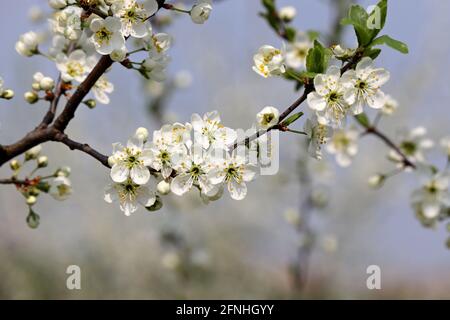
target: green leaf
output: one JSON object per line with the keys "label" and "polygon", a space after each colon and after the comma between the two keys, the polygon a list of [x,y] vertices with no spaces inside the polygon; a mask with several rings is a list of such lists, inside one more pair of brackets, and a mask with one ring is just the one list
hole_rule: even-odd
{"label": "green leaf", "polygon": [[371,36],[372,40],[377,36],[384,27],[386,22],[388,5],[388,1],[386,0],[381,0],[376,6],[370,13],[367,22],[367,28],[372,31],[371,32]]}
{"label": "green leaf", "polygon": [[360,113],[362,114],[355,115],[354,117],[357,121],[357,122],[363,126],[363,127],[368,128],[371,126],[370,121],[368,117],[365,113]]}
{"label": "green leaf", "polygon": [[369,48],[364,51],[364,57],[369,57],[373,60],[374,60],[378,57],[382,50],[381,49]]}
{"label": "green leaf", "polygon": [[298,120],[298,119],[304,115],[304,114],[302,111],[291,116],[287,119],[282,122],[281,125],[285,127],[287,127],[291,124]]}
{"label": "green leaf", "polygon": [[349,10],[347,17],[341,20],[341,24],[346,25],[353,25],[358,41],[359,45],[364,47],[370,43],[372,39],[371,30],[368,28],[367,23],[369,16],[365,9],[358,5],[352,5]]}
{"label": "green leaf", "polygon": [[408,54],[409,52],[408,46],[404,43],[400,41],[394,39],[387,35],[383,35],[375,39],[371,44],[371,46],[387,45],[388,46],[404,54]]}
{"label": "green leaf", "polygon": [[314,43],[314,47],[309,50],[306,61],[307,72],[318,73],[324,73],[328,66],[328,63],[331,56],[331,51],[328,49],[323,47],[319,41],[315,40]]}
{"label": "green leaf", "polygon": [[262,3],[265,8],[270,12],[274,11],[276,10],[275,1],[273,0],[262,0]]}
{"label": "green leaf", "polygon": [[50,184],[48,182],[42,181],[40,182],[36,185],[36,187],[37,189],[46,193],[48,193],[50,189]]}

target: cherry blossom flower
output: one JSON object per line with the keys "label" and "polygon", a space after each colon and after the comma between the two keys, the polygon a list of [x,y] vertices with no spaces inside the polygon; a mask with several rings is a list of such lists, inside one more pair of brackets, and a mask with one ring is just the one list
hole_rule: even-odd
{"label": "cherry blossom flower", "polygon": [[338,164],[343,167],[347,167],[351,164],[352,160],[358,151],[358,146],[357,142],[359,134],[357,130],[353,129],[346,130],[340,130],[336,131],[329,142],[326,147],[327,152],[335,155]]}
{"label": "cherry blossom flower", "polygon": [[257,54],[253,56],[254,63],[253,70],[257,73],[265,78],[272,76],[280,75],[286,72],[284,63],[284,59],[282,51],[273,47],[268,45],[264,45],[259,49]]}

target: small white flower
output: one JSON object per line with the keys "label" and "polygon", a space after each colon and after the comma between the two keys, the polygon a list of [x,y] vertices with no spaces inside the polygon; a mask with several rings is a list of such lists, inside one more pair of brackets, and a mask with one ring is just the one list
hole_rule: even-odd
{"label": "small white flower", "polygon": [[49,192],[50,194],[54,199],[62,201],[67,199],[72,193],[72,189],[70,180],[67,177],[63,176],[57,176],[53,181],[50,188]]}
{"label": "small white flower", "polygon": [[330,141],[326,148],[327,152],[336,156],[336,160],[339,165],[343,167],[347,167],[351,164],[352,160],[357,153],[358,149],[357,141],[359,136],[358,131],[352,129],[347,130],[340,130],[336,131]]}
{"label": "small white flower", "polygon": [[385,98],[385,102],[381,110],[382,114],[387,115],[391,115],[397,110],[399,105],[398,102],[389,95],[386,95]]}
{"label": "small white flower", "polygon": [[306,59],[310,48],[312,48],[312,44],[309,40],[306,35],[300,34],[297,41],[293,43],[288,44],[285,55],[286,65],[291,68],[298,69],[306,69]]}
{"label": "small white flower", "polygon": [[268,106],[264,108],[256,115],[257,123],[260,128],[267,129],[277,124],[278,124],[279,118],[279,113],[278,109],[275,108],[270,106]]}
{"label": "small white flower", "polygon": [[212,10],[212,1],[210,0],[198,0],[196,4],[191,8],[190,14],[192,21],[197,24],[201,24],[205,23],[208,19]]}
{"label": "small white flower", "polygon": [[345,92],[345,99],[350,106],[351,104],[354,114],[359,114],[363,112],[363,107],[367,105],[372,108],[377,109],[381,109],[385,103],[385,95],[379,88],[388,81],[390,77],[390,73],[384,69],[380,68],[374,68],[372,59],[368,57],[364,57],[357,65],[355,70],[349,70],[342,75],[342,84],[349,89]]}
{"label": "small white flower", "polygon": [[215,160],[217,167],[208,172],[208,177],[210,182],[214,185],[219,185],[226,184],[232,199],[236,200],[240,200],[244,199],[247,193],[247,188],[246,183],[251,181],[257,176],[257,167],[252,165],[246,164],[245,158],[238,156],[231,156],[225,151],[225,155]]}
{"label": "small white flower", "polygon": [[[422,163],[425,162],[425,157],[424,152],[434,146],[434,142],[430,139],[426,138],[427,130],[423,127],[417,127],[409,131],[402,131],[399,133],[400,143],[399,147],[400,149],[410,161]],[[402,163],[403,159],[395,150],[391,150],[389,154],[389,158],[394,161]]]}
{"label": "small white flower", "polygon": [[292,21],[295,17],[297,13],[297,11],[295,7],[293,6],[287,6],[280,8],[278,14],[279,12],[279,17],[285,21],[290,22],[288,21]]}
{"label": "small white flower", "polygon": [[143,62],[142,67],[142,68],[146,75],[148,79],[150,79],[158,82],[162,82],[166,80],[166,69],[168,62],[168,58],[164,58],[156,60],[149,58]]}
{"label": "small white flower", "polygon": [[128,179],[122,183],[118,183],[110,185],[105,191],[104,199],[107,203],[111,203],[115,201],[119,201],[120,208],[126,216],[129,216],[137,210],[139,204],[145,207],[150,207],[155,203],[156,199],[155,195],[148,187],[136,184],[130,179]]}
{"label": "small white flower", "polygon": [[156,34],[151,34],[148,38],[144,39],[145,46],[149,53],[149,56],[154,60],[159,60],[160,58],[164,58],[164,56],[170,48],[172,43],[172,38],[169,34],[165,33],[158,33]]}
{"label": "small white flower", "polygon": [[158,9],[158,4],[156,0],[148,0],[141,4],[134,0],[122,0],[117,2],[111,7],[115,16],[120,18],[122,35],[125,37],[131,36],[137,38],[142,38],[148,35],[149,30],[147,21],[149,17],[153,15]]}
{"label": "small white flower", "polygon": [[442,139],[441,139],[440,143],[443,150],[446,155],[450,158],[450,136],[449,136]]}
{"label": "small white flower", "polygon": [[142,140],[134,139],[130,139],[125,148],[118,144],[113,144],[113,154],[111,160],[112,166],[110,175],[113,181],[119,183],[124,183],[130,177],[134,184],[142,185],[146,184],[150,178],[150,172],[147,166],[151,165],[151,153],[149,149],[145,148]]}
{"label": "small white flower", "polygon": [[217,148],[227,148],[235,142],[237,138],[237,134],[235,130],[225,127],[221,123],[220,114],[216,111],[212,111],[214,112],[209,112],[204,115],[203,118],[197,114],[193,114],[191,118],[192,126],[194,130],[194,138],[195,142],[202,146],[204,149],[208,149],[211,145]]}
{"label": "small white flower", "polygon": [[442,210],[450,206],[449,181],[449,176],[446,174],[438,173],[434,173],[429,170],[420,170],[420,174],[425,174],[426,180],[421,188],[413,192],[412,197],[412,205],[427,219],[436,219],[440,214]]}
{"label": "small white flower", "polygon": [[319,74],[314,78],[315,92],[308,93],[307,100],[308,104],[311,109],[316,111],[316,113],[319,123],[326,125],[332,125],[339,128],[344,122],[349,108],[348,104],[344,98],[345,92],[345,88],[342,83],[340,70],[337,66],[332,66],[328,69],[326,74]]}
{"label": "small white flower", "polygon": [[199,146],[193,146],[190,150],[189,155],[185,158],[181,158],[179,162],[174,166],[177,171],[177,176],[171,181],[171,191],[177,195],[181,196],[190,190],[195,185],[199,187],[202,193],[208,196],[211,196],[217,193],[217,187],[212,184],[211,183],[208,178],[208,173],[213,167],[209,160],[209,156],[204,149]]}
{"label": "small white flower", "polygon": [[177,122],[171,125],[165,125],[159,130],[153,132],[153,143],[156,145],[162,145],[166,146],[171,145],[184,145],[189,148],[192,144],[191,133],[192,129],[192,125],[190,123],[182,124]]}
{"label": "small white flower", "polygon": [[187,152],[185,147],[181,145],[156,145],[152,144],[150,147],[151,155],[151,159],[150,166],[157,171],[160,171],[163,178],[166,179],[170,177],[173,171],[175,164],[179,162],[180,159],[186,157]]}
{"label": "small white flower", "polygon": [[318,123],[317,119],[314,116],[313,120],[307,119],[305,123],[304,130],[309,140],[308,151],[311,156],[321,161],[322,157],[322,146],[328,142],[332,135],[333,131],[331,127]]}
{"label": "small white flower", "polygon": [[120,50],[123,48],[125,41],[124,37],[121,32],[121,28],[122,26],[120,18],[110,16],[105,19],[96,18],[91,21],[90,28],[93,32],[91,40],[95,46],[96,50],[99,54],[105,55],[109,55],[115,50]]}
{"label": "small white flower", "polygon": [[80,38],[82,31],[82,23],[81,21],[82,9],[74,6],[70,6],[61,11],[55,12],[53,19],[49,19],[54,33],[58,33],[62,35],[67,39],[72,41],[77,40]]}
{"label": "small white flower", "polygon": [[118,62],[122,62],[127,56],[128,51],[125,45],[124,44],[121,48],[117,48],[112,51],[110,55],[110,57],[113,61]]}
{"label": "small white flower", "polygon": [[97,101],[103,104],[109,104],[110,100],[108,94],[112,93],[114,90],[114,85],[110,82],[107,79],[104,75],[99,78],[95,84],[92,89],[94,95]]}
{"label": "small white flower", "polygon": [[83,50],[78,49],[74,51],[68,56],[64,54],[59,54],[56,58],[56,65],[61,74],[62,79],[66,82],[76,81],[83,82],[87,74],[91,71],[95,64],[95,57],[87,57]]}
{"label": "small white flower", "polygon": [[15,48],[18,53],[23,56],[29,57],[32,56],[38,52],[38,47],[40,40],[38,34],[32,31],[30,31],[20,36],[19,41],[16,43]]}
{"label": "small white flower", "polygon": [[266,78],[276,75],[280,75],[285,73],[284,59],[282,51],[273,47],[268,45],[263,45],[259,50],[257,54],[255,54],[253,58],[254,62],[253,70],[257,73]]}

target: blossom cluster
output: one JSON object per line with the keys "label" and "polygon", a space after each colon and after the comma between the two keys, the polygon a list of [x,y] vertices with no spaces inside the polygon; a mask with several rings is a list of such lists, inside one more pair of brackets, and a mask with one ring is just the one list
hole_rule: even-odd
{"label": "blossom cluster", "polygon": [[[222,195],[225,186],[228,190],[232,199],[243,200],[248,192],[246,183],[251,181],[257,176],[257,166],[251,159],[247,146],[234,148],[238,135],[236,131],[223,125],[218,112],[214,111],[201,116],[193,113],[190,123],[165,125],[160,130],[154,131],[151,138],[146,128],[139,128],[125,146],[118,144],[113,144],[113,153],[108,160],[111,167],[110,175],[113,182],[108,188],[105,194],[105,201],[110,202],[119,200],[121,210],[128,216],[138,209],[138,204],[150,209],[158,200],[159,195],[165,195],[171,192],[179,196],[183,195],[193,188],[198,189],[202,198],[207,201],[218,200]],[[149,188],[152,179],[156,182],[158,194]]]}

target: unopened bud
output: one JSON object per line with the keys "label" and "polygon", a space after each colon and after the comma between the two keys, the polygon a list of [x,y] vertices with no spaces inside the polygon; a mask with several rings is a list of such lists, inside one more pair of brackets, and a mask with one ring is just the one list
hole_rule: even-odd
{"label": "unopened bud", "polygon": [[380,188],[383,184],[386,178],[387,177],[381,174],[377,174],[372,176],[368,179],[368,183],[370,187],[375,188]]}
{"label": "unopened bud", "polygon": [[27,205],[31,206],[35,204],[37,202],[37,198],[35,196],[31,195],[32,196],[28,196],[26,200]]}
{"label": "unopened bud", "polygon": [[10,168],[14,171],[16,171],[20,169],[21,165],[19,161],[14,159],[15,160],[10,161]]}
{"label": "unopened bud", "polygon": [[96,100],[92,99],[88,99],[88,100],[83,101],[84,104],[91,109],[94,109],[96,106]]}
{"label": "unopened bud", "polygon": [[163,205],[163,204],[159,195],[156,195],[156,199],[155,203],[151,206],[150,207],[146,207],[147,210],[151,212],[157,211],[161,209]]}
{"label": "unopened bud", "polygon": [[41,90],[41,86],[40,86],[39,82],[34,82],[32,85],[32,89],[36,91],[40,91]]}
{"label": "unopened bud", "polygon": [[9,89],[8,89],[6,90],[5,90],[1,96],[4,99],[9,100],[13,98],[15,94],[13,90]]}
{"label": "unopened bud", "polygon": [[43,168],[47,167],[48,163],[48,157],[46,156],[40,156],[37,160],[37,164],[39,168]]}
{"label": "unopened bud", "polygon": [[27,161],[35,159],[37,159],[42,149],[42,146],[40,145],[38,145],[34,147],[25,152],[25,160]]}
{"label": "unopened bud", "polygon": [[28,91],[30,92],[26,92],[24,95],[25,100],[29,103],[32,104],[36,103],[39,99],[38,95],[34,92],[32,91]]}
{"label": "unopened bud", "polygon": [[157,186],[157,190],[160,194],[165,195],[166,195],[170,193],[170,184],[164,180],[160,181]]}
{"label": "unopened bud", "polygon": [[136,130],[135,135],[136,138],[145,142],[147,141],[149,134],[148,130],[145,128],[141,127]]}
{"label": "unopened bud", "polygon": [[49,77],[46,77],[42,78],[39,84],[41,89],[45,91],[49,91],[53,90],[55,84],[53,79]]}

